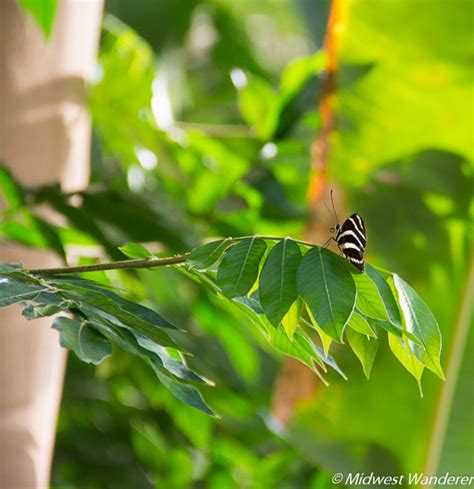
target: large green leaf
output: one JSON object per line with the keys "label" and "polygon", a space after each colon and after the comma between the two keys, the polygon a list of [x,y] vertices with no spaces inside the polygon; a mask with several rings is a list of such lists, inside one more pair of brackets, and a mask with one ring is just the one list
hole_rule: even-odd
{"label": "large green leaf", "polygon": [[390,321],[401,328],[401,317],[399,308],[390,286],[379,271],[369,264],[366,264],[365,270],[367,275],[370,277],[375,284],[377,288],[384,305]]}
{"label": "large green leaf", "polygon": [[261,272],[259,282],[259,293],[260,303],[265,314],[273,325],[277,326],[289,310],[291,306],[298,296],[296,279],[297,275],[297,271],[302,258],[302,255],[298,245],[293,241],[289,239],[284,239],[273,247],[266,259]]}
{"label": "large green leaf", "polygon": [[425,366],[417,359],[409,345],[407,340],[398,337],[390,333],[388,335],[389,346],[392,352],[400,362],[417,381],[420,391],[422,394],[421,380]]}
{"label": "large green leaf", "polygon": [[356,306],[363,314],[369,317],[388,321],[390,320],[383,301],[378,289],[376,285],[369,275],[365,273],[359,273],[355,272],[351,274],[356,285],[357,293]]}
{"label": "large green leaf", "polygon": [[319,327],[328,335],[336,341],[342,341],[342,334],[345,326],[354,308],[356,297],[356,288],[346,261],[324,248],[314,247],[304,256],[298,270],[297,283],[299,293],[310,309]]}
{"label": "large green leaf", "polygon": [[412,287],[410,286],[402,279],[394,273],[393,278],[393,284],[398,294],[398,298],[404,321],[404,325],[408,331],[421,341],[421,348],[418,344],[413,344],[412,349],[416,357],[429,369],[444,380],[444,374],[440,363],[441,347],[441,336],[438,324],[432,312]]}
{"label": "large green leaf", "polygon": [[347,328],[345,333],[350,346],[362,364],[365,375],[369,380],[371,371],[378,347],[378,340],[360,333],[351,328]]}
{"label": "large green leaf", "polygon": [[257,237],[250,237],[242,240],[232,247],[225,255],[219,266],[217,274],[217,283],[226,297],[230,298],[245,296],[257,279],[260,263],[266,248],[265,241]]}
{"label": "large green leaf", "polygon": [[112,351],[111,343],[100,333],[95,329],[86,321],[80,321],[66,317],[60,317],[55,319],[52,327],[60,332],[60,344],[65,348],[73,350],[80,359],[88,363],[99,364],[102,360],[111,355]]}

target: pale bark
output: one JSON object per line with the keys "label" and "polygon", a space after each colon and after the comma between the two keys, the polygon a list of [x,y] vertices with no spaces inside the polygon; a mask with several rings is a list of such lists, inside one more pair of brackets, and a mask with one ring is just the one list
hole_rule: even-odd
{"label": "pale bark", "polygon": [[[20,11],[16,0],[1,0],[0,6],[0,158],[23,184],[32,185],[59,182],[65,190],[81,189],[87,184],[89,169],[90,124],[85,105],[85,81],[94,69],[102,9],[101,0],[63,0],[60,4],[52,38],[46,42],[32,18]],[[56,332],[50,329],[51,319],[39,320],[29,323],[22,318],[19,306],[0,310],[0,489],[44,489],[48,487],[57,415],[61,394],[65,362],[65,350],[60,348]],[[20,261],[29,267],[55,266],[60,264],[59,259],[50,253],[28,249],[0,241],[0,262]]]}

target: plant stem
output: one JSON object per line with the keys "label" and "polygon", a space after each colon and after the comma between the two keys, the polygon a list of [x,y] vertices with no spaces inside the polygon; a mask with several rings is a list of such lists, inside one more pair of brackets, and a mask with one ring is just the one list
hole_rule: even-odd
{"label": "plant stem", "polygon": [[464,350],[468,347],[467,341],[472,314],[472,299],[474,292],[474,257],[471,257],[471,261],[468,272],[458,318],[455,324],[449,355],[446,368],[446,380],[441,388],[434,418],[434,422],[431,433],[431,438],[428,445],[428,452],[424,472],[429,475],[436,475],[441,458],[450,416],[462,362],[464,357]]}
{"label": "plant stem", "polygon": [[[31,269],[25,269],[24,272],[32,274],[46,274],[55,275],[100,271],[120,269],[128,269],[153,268],[184,263],[191,254],[191,252],[171,257],[159,258],[155,257],[143,259],[127,260],[80,266],[70,266],[53,268]],[[279,236],[258,236],[266,240],[276,240],[280,241],[287,238]],[[295,242],[307,246],[314,246],[314,244],[299,240],[292,240]],[[245,236],[243,237],[229,238],[234,241],[240,241],[252,236]]]}
{"label": "plant stem", "polygon": [[27,273],[34,274],[48,274],[53,275],[100,271],[120,269],[129,269],[152,268],[177,264],[184,263],[189,255],[189,253],[181,255],[177,255],[172,257],[160,258],[153,258],[130,260],[117,261],[113,262],[81,266],[75,266],[52,268],[35,269],[23,270]]}

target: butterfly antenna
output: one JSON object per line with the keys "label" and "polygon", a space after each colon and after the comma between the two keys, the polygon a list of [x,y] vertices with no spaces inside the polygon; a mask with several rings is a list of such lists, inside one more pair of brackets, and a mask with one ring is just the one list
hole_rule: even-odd
{"label": "butterfly antenna", "polygon": [[334,213],[335,219],[336,217],[336,221],[337,225],[339,223],[337,215],[334,204],[333,199],[333,190],[331,189],[330,193],[330,197],[332,206]]}

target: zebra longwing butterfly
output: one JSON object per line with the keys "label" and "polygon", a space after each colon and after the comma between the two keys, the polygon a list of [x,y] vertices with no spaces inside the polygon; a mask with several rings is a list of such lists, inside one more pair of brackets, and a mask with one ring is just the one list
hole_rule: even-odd
{"label": "zebra longwing butterfly", "polygon": [[332,198],[332,190],[331,192],[331,200],[337,224],[331,231],[336,233],[334,238],[343,256],[347,259],[356,267],[360,270],[364,272],[364,254],[367,242],[364,222],[361,216],[357,214],[353,214],[344,221],[342,225],[339,225]]}

